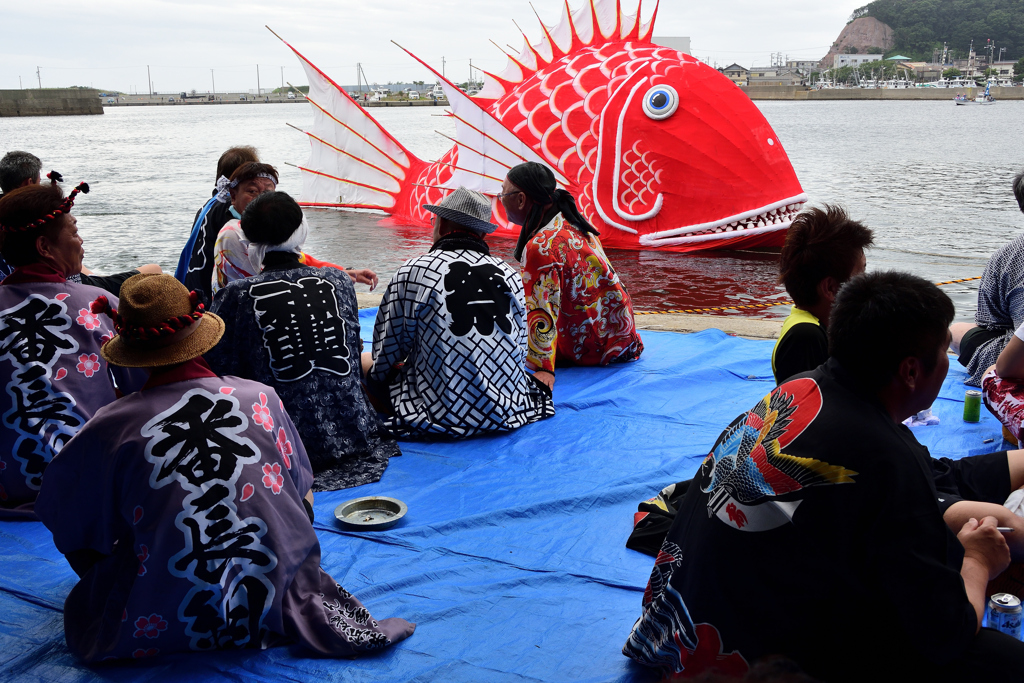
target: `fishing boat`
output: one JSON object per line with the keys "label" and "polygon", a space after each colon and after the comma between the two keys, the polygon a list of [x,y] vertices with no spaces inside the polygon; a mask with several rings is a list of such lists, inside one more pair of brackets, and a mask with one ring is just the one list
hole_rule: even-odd
{"label": "fishing boat", "polygon": [[986,86],[984,93],[972,99],[962,94],[958,94],[954,99],[954,101],[957,106],[973,104],[986,105],[990,105],[995,103],[995,100],[990,93],[991,85],[990,81]]}

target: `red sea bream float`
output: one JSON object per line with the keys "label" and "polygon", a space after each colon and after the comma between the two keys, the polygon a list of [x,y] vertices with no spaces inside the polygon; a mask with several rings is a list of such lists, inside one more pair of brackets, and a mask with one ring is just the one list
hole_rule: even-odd
{"label": "red sea bream float", "polygon": [[[606,247],[684,251],[782,246],[786,229],[807,198],[777,135],[750,99],[724,75],[693,57],[651,42],[657,6],[648,22],[642,22],[640,6],[634,16],[623,13],[618,0],[593,0],[576,11],[565,5],[560,22],[554,28],[541,24],[542,38],[532,45],[524,34],[524,46],[499,75],[489,74],[479,95],[469,96],[416,57],[437,76],[445,91],[456,130],[455,144],[439,161],[418,159],[337,84],[290,45],[304,67],[310,86],[308,100],[314,111],[310,158],[303,167],[302,203],[308,207],[377,208],[410,225],[429,226],[429,215],[420,205],[438,203],[447,193],[461,185],[495,196],[508,169],[524,161],[540,161],[552,167],[560,184],[575,196],[582,213],[599,229]],[[493,200],[493,219],[505,236],[515,237],[519,228],[508,223],[499,201]]]}

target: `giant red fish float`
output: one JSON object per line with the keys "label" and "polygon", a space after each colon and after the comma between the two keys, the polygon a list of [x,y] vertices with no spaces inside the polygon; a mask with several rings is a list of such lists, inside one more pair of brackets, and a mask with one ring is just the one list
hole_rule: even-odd
{"label": "giant red fish float", "polygon": [[[495,197],[509,168],[524,161],[540,161],[555,170],[558,182],[576,197],[580,210],[600,231],[606,247],[685,251],[779,246],[806,197],[779,139],[752,101],[724,75],[689,55],[651,42],[657,5],[649,21],[643,23],[639,6],[634,16],[622,12],[619,0],[591,0],[576,11],[564,5],[560,22],[552,28],[541,22],[542,38],[533,44],[524,36],[524,46],[499,75],[488,74],[481,93],[471,97],[413,55],[436,75],[445,90],[456,132],[451,149],[438,161],[421,161],[330,78],[290,45],[305,69],[310,87],[308,98],[314,113],[310,158],[303,167],[302,202],[305,206],[379,209],[410,225],[429,226],[430,215],[421,205],[437,203],[460,184]],[[499,200],[492,200],[493,221],[500,226],[498,233],[514,237],[519,227],[509,224]]]}

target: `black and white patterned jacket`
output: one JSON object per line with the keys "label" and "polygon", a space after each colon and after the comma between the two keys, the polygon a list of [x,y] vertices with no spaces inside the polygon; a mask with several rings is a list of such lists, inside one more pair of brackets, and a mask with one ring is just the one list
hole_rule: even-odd
{"label": "black and white patterned jacket", "polygon": [[387,424],[396,435],[465,437],[486,432],[511,430],[555,414],[550,392],[523,369],[528,337],[523,283],[519,274],[498,258],[490,256],[486,244],[480,240],[451,236],[440,239],[428,254],[409,260],[399,269],[386,290],[377,315],[373,339],[373,364],[367,380],[374,394],[387,394],[395,414]]}

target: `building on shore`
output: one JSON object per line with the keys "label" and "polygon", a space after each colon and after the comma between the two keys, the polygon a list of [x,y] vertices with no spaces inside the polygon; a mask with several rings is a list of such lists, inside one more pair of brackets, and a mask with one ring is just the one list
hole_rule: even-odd
{"label": "building on shore", "polygon": [[804,76],[808,76],[818,68],[818,60],[787,60],[785,66],[787,68]]}
{"label": "building on shore", "polygon": [[883,60],[883,54],[851,54],[841,53],[834,56],[833,68],[841,68],[846,66],[850,66],[856,68],[863,64]]}
{"label": "building on shore", "polygon": [[749,72],[747,86],[798,86],[804,84],[806,79],[799,73],[786,67],[776,66],[766,67],[752,66]]}
{"label": "building on shore", "polygon": [[735,63],[719,70],[735,84],[742,87],[748,85],[749,70],[738,64]]}

